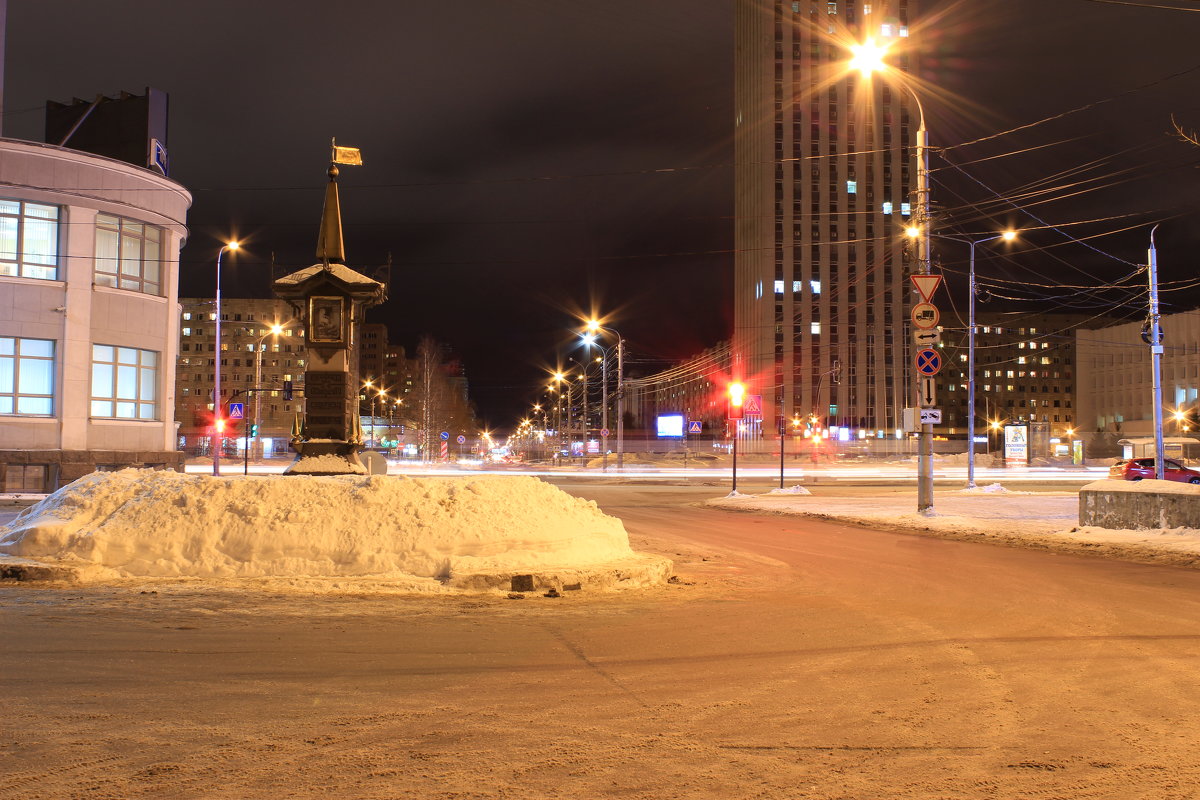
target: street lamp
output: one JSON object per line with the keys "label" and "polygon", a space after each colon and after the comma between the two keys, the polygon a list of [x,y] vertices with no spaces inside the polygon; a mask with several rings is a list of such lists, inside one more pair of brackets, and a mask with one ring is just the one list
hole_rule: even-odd
{"label": "street lamp", "polygon": [[220,455],[223,444],[223,433],[224,419],[222,410],[221,395],[221,299],[220,279],[222,259],[226,250],[236,252],[240,247],[239,242],[233,240],[221,247],[216,260],[215,315],[215,340],[214,344],[215,354],[214,362],[215,366],[213,398],[214,414],[214,431],[213,472],[214,476],[220,476]]}
{"label": "street lamp", "polygon": [[[898,82],[913,97],[919,114],[919,123],[916,140],[917,178],[915,217],[913,224],[914,237],[918,243],[920,274],[931,274],[931,203],[929,177],[928,134],[924,110],[920,98],[907,82]],[[925,516],[933,513],[933,455],[932,451],[933,423],[921,424],[918,454],[918,486],[917,511]],[[870,39],[850,47],[852,57],[848,63],[850,69],[859,71],[863,79],[869,79],[873,72],[891,71],[884,59],[888,48]]]}
{"label": "street lamp", "polygon": [[624,438],[624,399],[625,395],[624,374],[624,357],[625,341],[622,335],[616,330],[610,327],[602,325],[599,320],[591,319],[587,321],[587,330],[594,334],[605,331],[616,337],[617,367],[617,388],[616,403],[617,425],[617,468],[620,472],[623,468]]}
{"label": "street lamp", "polygon": [[[968,367],[967,456],[967,476],[966,489],[976,488],[974,477],[975,473],[974,444],[976,397],[975,364],[976,336],[976,297],[977,293],[975,263],[975,254],[977,245],[1001,239],[1009,243],[1016,238],[1016,231],[1008,230],[1002,233],[978,239],[969,239],[937,234],[938,238],[969,244],[968,313]],[[907,230],[912,236],[912,227]]]}
{"label": "street lamp", "polygon": [[270,336],[278,337],[284,330],[283,326],[277,323],[271,325],[266,333],[258,339],[256,346],[257,353],[254,386],[254,431],[260,430],[261,420],[261,400],[262,392],[261,381],[263,344],[266,338]]}

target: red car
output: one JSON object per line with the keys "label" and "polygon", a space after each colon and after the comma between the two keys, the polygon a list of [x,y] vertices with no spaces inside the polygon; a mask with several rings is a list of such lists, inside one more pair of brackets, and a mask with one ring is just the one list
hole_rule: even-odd
{"label": "red car", "polygon": [[[1118,461],[1109,469],[1109,477],[1112,478],[1136,481],[1155,478],[1155,458],[1140,458],[1136,459]],[[1168,480],[1183,482],[1194,484],[1200,484],[1200,471],[1189,468],[1169,459],[1164,459],[1164,477]]]}

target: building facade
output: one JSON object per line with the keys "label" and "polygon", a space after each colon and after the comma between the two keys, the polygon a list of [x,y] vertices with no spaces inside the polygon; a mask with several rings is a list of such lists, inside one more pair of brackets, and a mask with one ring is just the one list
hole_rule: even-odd
{"label": "building facade", "polygon": [[[1154,396],[1150,347],[1142,338],[1143,322],[1132,322],[1096,330],[1078,330],[1077,335],[1079,378],[1078,428],[1084,435],[1114,434],[1108,438],[1151,436],[1154,432]],[[1196,434],[1200,404],[1200,309],[1162,316],[1161,323],[1164,335],[1161,365],[1164,433],[1171,436]]]}
{"label": "building facade", "polygon": [[909,55],[905,55],[911,1],[834,2],[809,0],[737,0],[735,72],[735,321],[732,362],[734,377],[745,382],[749,393],[762,396],[761,431],[748,419],[747,437],[775,435],[779,421],[811,416],[850,430],[853,439],[894,437],[912,390],[906,323],[912,293],[906,273],[904,227],[912,216],[917,169],[914,146],[919,119],[907,90],[847,71],[850,44],[871,39],[893,47],[892,65],[907,71]]}
{"label": "building facade", "polygon": [[[1066,314],[986,313],[977,315],[976,338],[976,436],[985,436],[990,423],[1028,422],[1049,438],[1066,439],[1078,426],[1077,391],[1079,383],[1076,331],[1084,325],[1095,326],[1105,321],[1093,314]],[[936,377],[938,402],[943,411],[943,424],[935,427],[935,432],[953,437],[965,436],[968,410],[968,334],[965,325],[957,328],[943,328],[941,345],[945,365]]]}
{"label": "building facade", "polygon": [[176,451],[174,370],[179,338],[178,291],[178,253],[186,238],[185,218],[192,197],[180,184],[148,169],[105,157],[49,145],[0,139],[0,486],[5,491],[50,491],[93,470],[131,466],[180,468],[182,455]]}
{"label": "building facade", "polygon": [[[243,445],[248,424],[259,424],[259,447],[264,455],[287,453],[295,413],[303,410],[303,381],[306,358],[303,327],[286,301],[278,299],[223,298],[222,302],[221,381],[221,406],[227,415],[230,403],[242,403],[243,420],[231,420],[224,436],[225,455],[235,456]],[[215,312],[212,298],[186,298],[180,300],[180,340],[176,374],[176,415],[179,421],[178,447],[189,455],[211,455],[214,415],[213,394],[217,356],[215,349]]]}

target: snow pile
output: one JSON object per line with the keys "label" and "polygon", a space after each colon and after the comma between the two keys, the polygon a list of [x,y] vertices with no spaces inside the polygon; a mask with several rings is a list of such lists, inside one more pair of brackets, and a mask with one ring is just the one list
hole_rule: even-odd
{"label": "snow pile", "polygon": [[812,495],[811,491],[805,487],[800,485],[794,485],[787,488],[773,488],[766,494],[775,495]]}
{"label": "snow pile", "polygon": [[218,477],[130,469],[89,474],[27,509],[0,530],[0,554],[52,563],[89,567],[84,577],[167,577],[238,578],[287,577],[358,578],[433,582],[476,588],[505,586],[512,573],[595,568],[612,563],[641,564],[644,582],[666,580],[671,562],[633,553],[621,520],[603,514],[593,502],[579,499],[532,477],[415,478],[375,476],[280,476]]}
{"label": "snow pile", "polygon": [[1008,489],[999,483],[993,483],[986,486],[978,486],[971,488],[966,488],[959,490],[959,494],[1013,494],[1028,495],[1034,493]]}

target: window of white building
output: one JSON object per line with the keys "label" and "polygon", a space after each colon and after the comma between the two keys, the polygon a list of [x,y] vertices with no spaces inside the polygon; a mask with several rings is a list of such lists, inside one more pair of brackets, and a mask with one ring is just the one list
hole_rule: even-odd
{"label": "window of white building", "polygon": [[157,417],[158,354],[154,351],[94,344],[92,366],[91,417],[153,420]]}
{"label": "window of white building", "polygon": [[96,285],[120,288],[155,295],[163,295],[162,229],[137,221],[98,213],[96,226],[95,279]]}
{"label": "window of white building", "polygon": [[48,340],[7,337],[0,337],[0,414],[37,415],[52,415],[54,411],[54,340]]}
{"label": "window of white building", "polygon": [[56,280],[57,276],[60,211],[58,207],[11,200],[0,200],[0,275],[6,275],[47,280]]}

